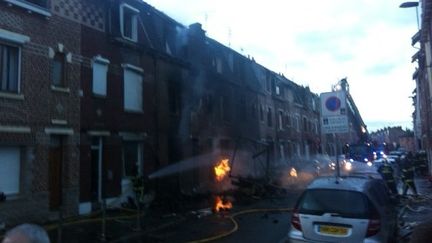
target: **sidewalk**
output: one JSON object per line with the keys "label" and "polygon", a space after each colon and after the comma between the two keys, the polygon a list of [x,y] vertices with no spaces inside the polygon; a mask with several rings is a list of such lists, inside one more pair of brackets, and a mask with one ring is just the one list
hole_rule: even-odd
{"label": "sidewalk", "polygon": [[412,243],[430,242],[432,238],[432,184],[427,178],[423,177],[417,177],[415,180],[416,186],[419,196],[414,198],[410,201],[409,206],[405,216],[404,214],[405,225],[412,226],[412,233],[409,242]]}

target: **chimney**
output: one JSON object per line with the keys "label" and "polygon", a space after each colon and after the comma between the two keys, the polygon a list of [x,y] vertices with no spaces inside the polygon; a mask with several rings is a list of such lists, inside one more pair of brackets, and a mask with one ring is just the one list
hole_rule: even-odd
{"label": "chimney", "polygon": [[190,34],[196,37],[204,39],[205,35],[205,31],[202,28],[202,27],[201,23],[195,23],[190,25],[189,26],[189,30]]}

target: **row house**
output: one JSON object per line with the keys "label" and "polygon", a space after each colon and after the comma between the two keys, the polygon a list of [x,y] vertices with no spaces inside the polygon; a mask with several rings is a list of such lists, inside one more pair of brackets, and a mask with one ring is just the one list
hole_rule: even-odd
{"label": "row house", "polygon": [[133,196],[131,179],[138,176],[150,178],[160,199],[182,193],[206,192],[215,189],[212,167],[220,158],[228,158],[235,162],[234,175],[268,176],[270,166],[310,157],[320,151],[319,100],[316,94],[255,62],[254,58],[246,57],[208,37],[200,24],[184,26],[140,0],[3,0],[0,7],[0,190],[8,195],[6,202],[0,202],[0,219],[11,223],[25,221],[42,221],[56,218],[62,212],[65,216],[88,213],[98,208],[104,199],[109,206],[115,206]]}
{"label": "row house", "polygon": [[[307,88],[299,86],[279,74],[273,72],[259,64],[252,57],[246,57],[223,45],[205,36],[205,32],[198,23],[189,26],[188,37],[187,59],[191,64],[192,76],[188,80],[194,84],[188,88],[194,90],[186,97],[192,97],[189,102],[184,102],[182,107],[191,107],[190,141],[198,154],[209,153],[227,157],[234,160],[233,174],[261,176],[269,171],[257,171],[251,168],[271,168],[281,162],[290,162],[294,158],[306,158],[319,152],[320,143],[319,114],[319,98]],[[200,172],[195,173],[198,182],[209,181],[209,166],[203,166]],[[200,157],[200,164],[213,165],[209,162],[217,160],[210,156]],[[268,151],[258,156],[252,156],[264,150]]]}
{"label": "row house", "polygon": [[428,154],[429,168],[432,168],[432,161],[431,157],[432,151],[432,129],[431,125],[432,117],[432,107],[430,102],[432,95],[432,70],[431,66],[432,60],[432,51],[431,38],[432,34],[431,30],[432,22],[432,1],[428,0],[421,0],[416,5],[409,6],[417,8],[420,3],[421,13],[419,31],[412,36],[411,43],[413,47],[419,42],[420,49],[412,56],[412,62],[417,62],[418,66],[415,71],[412,78],[416,81],[416,87],[414,91],[414,98],[413,102],[415,109],[413,115],[413,122],[414,134],[416,141],[416,150],[423,150]]}
{"label": "row house", "polygon": [[9,224],[27,221],[45,221],[56,217],[60,211],[66,216],[76,214],[79,190],[80,84],[81,77],[79,56],[81,52],[81,26],[56,13],[54,9],[63,11],[64,7],[59,0],[6,0],[0,2],[0,191],[5,193],[7,200],[0,203],[0,220]]}
{"label": "row house", "polygon": [[[180,57],[184,51],[181,40],[184,27],[143,2],[134,0],[125,1],[81,1],[82,9],[87,9],[89,19],[97,19],[99,24],[91,25],[82,22],[81,40],[82,50],[81,106],[80,175],[80,213],[87,213],[93,210],[103,198],[107,199],[108,206],[115,205],[127,200],[128,196],[133,196],[131,179],[137,176],[147,176],[156,169],[178,162],[181,157],[183,133],[177,129],[183,124],[182,96],[185,95],[182,89],[189,66]],[[173,186],[165,186],[162,191],[166,192]]]}

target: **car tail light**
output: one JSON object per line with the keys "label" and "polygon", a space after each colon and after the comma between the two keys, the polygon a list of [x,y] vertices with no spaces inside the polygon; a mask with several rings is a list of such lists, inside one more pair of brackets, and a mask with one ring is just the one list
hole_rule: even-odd
{"label": "car tail light", "polygon": [[291,220],[291,223],[294,228],[300,231],[302,231],[300,220],[298,209],[294,209],[293,212]]}
{"label": "car tail light", "polygon": [[376,234],[380,231],[381,223],[379,217],[375,216],[373,218],[372,216],[369,220],[366,236],[367,237],[368,237],[372,236]]}

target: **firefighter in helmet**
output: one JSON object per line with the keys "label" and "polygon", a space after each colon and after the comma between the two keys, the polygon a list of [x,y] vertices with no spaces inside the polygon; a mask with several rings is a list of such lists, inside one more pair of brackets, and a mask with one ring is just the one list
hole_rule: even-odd
{"label": "firefighter in helmet", "polygon": [[401,177],[403,184],[403,194],[401,195],[406,195],[409,188],[411,188],[414,194],[417,195],[417,193],[416,186],[414,182],[415,166],[413,162],[414,157],[412,153],[410,152],[409,152],[402,162],[402,170]]}
{"label": "firefighter in helmet", "polygon": [[392,194],[398,194],[396,186],[396,182],[394,176],[394,171],[392,167],[386,158],[384,158],[382,165],[378,168],[378,172],[379,172],[386,183],[387,187],[388,187]]}

